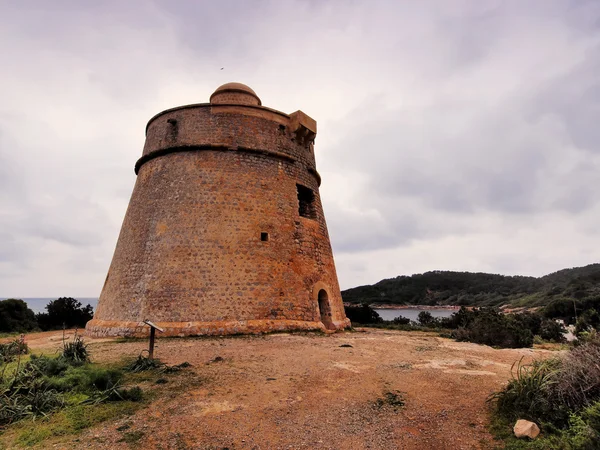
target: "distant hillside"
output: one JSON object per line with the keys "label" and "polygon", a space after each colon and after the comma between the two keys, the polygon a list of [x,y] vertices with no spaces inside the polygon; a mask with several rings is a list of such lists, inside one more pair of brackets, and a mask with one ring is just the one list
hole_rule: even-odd
{"label": "distant hillside", "polygon": [[543,306],[556,299],[572,298],[582,300],[590,298],[600,298],[600,264],[592,264],[584,267],[565,269],[542,277],[508,276],[482,273],[435,271],[383,280],[373,285],[361,286],[342,291],[343,301],[351,303],[380,303],[393,304],[500,306],[508,303],[514,306]]}

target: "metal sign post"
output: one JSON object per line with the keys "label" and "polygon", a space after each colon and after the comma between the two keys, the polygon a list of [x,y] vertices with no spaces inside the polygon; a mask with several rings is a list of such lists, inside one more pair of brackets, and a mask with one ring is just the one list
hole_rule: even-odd
{"label": "metal sign post", "polygon": [[149,353],[149,359],[153,359],[154,354],[155,332],[157,330],[161,332],[165,331],[164,330],[148,320],[144,320],[144,323],[149,326],[150,326],[150,332]]}

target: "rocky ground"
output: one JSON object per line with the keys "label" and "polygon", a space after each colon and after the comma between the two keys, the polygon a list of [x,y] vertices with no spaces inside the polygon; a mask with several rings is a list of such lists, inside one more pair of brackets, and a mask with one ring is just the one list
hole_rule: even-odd
{"label": "rocky ground", "polygon": [[[175,377],[168,388],[158,388],[155,400],[132,417],[106,422],[69,440],[51,444],[51,448],[127,449],[131,447],[169,449],[461,449],[494,448],[495,444],[486,429],[487,417],[486,397],[493,391],[498,390],[510,377],[511,365],[522,357],[528,359],[547,356],[549,350],[513,349],[500,350],[469,343],[461,343],[424,333],[366,329],[330,335],[312,334],[277,334],[250,337],[157,339],[156,357],[169,364],[189,363],[193,366]],[[101,362],[119,361],[124,357],[137,356],[147,345],[145,341],[88,340],[92,359]],[[34,333],[26,338],[32,348],[49,353],[60,345],[62,333]],[[136,438],[135,445],[123,441],[124,430]]]}

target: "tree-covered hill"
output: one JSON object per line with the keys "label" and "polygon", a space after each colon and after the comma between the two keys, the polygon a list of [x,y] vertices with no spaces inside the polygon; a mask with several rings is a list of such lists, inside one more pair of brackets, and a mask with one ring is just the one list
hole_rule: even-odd
{"label": "tree-covered hill", "polygon": [[582,300],[600,299],[600,264],[592,264],[584,267],[565,269],[539,278],[522,276],[507,276],[483,273],[435,271],[383,280],[373,285],[355,287],[342,292],[343,301],[351,303],[374,303],[397,304],[497,306],[508,304],[516,307],[523,306],[544,306],[553,300],[572,299]]}

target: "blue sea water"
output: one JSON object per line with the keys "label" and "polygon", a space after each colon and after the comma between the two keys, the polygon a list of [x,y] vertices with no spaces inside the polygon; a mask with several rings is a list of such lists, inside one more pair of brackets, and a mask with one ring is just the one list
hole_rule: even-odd
{"label": "blue sea water", "polygon": [[[57,298],[20,298],[21,300],[25,301],[30,309],[35,313],[46,312],[46,306],[49,302],[58,299]],[[95,309],[99,298],[86,298],[80,297],[76,299],[84,306],[89,304]],[[0,301],[5,299],[8,297],[0,297]],[[10,297],[13,298],[17,298],[19,297]]]}

